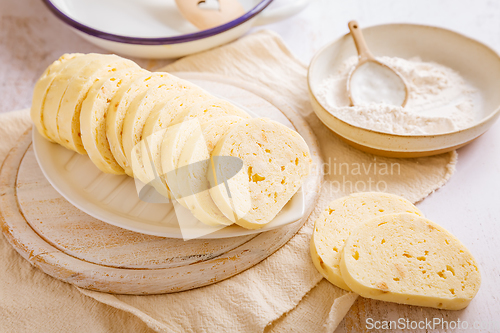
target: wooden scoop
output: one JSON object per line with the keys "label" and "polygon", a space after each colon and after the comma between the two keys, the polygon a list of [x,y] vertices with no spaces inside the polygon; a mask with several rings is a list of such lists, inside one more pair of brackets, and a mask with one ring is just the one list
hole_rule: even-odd
{"label": "wooden scoop", "polygon": [[356,21],[350,21],[348,25],[356,47],[359,57],[358,64],[354,67],[349,76],[347,82],[347,92],[352,105],[368,104],[373,103],[405,106],[408,98],[408,89],[404,80],[400,74],[393,69],[377,60],[369,50],[364,39],[361,29]]}
{"label": "wooden scoop", "polygon": [[242,5],[236,0],[176,0],[176,4],[184,18],[201,30],[204,30],[219,26],[231,21],[243,15],[245,11]]}

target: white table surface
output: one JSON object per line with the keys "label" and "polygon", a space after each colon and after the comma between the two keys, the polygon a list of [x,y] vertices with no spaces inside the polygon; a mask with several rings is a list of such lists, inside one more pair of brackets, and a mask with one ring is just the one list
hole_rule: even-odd
{"label": "white table surface", "polygon": [[[468,146],[459,150],[459,160],[456,172],[448,183],[418,205],[427,217],[442,225],[458,237],[472,252],[479,263],[482,276],[482,284],[479,293],[467,309],[460,311],[444,311],[393,304],[359,298],[336,332],[365,332],[365,319],[370,318],[377,320],[395,320],[402,318],[419,321],[427,319],[440,318],[450,321],[459,319],[468,321],[470,325],[475,321],[485,324],[493,324],[495,328],[467,331],[476,332],[500,332],[500,122],[497,122],[490,131]],[[500,52],[500,0],[316,0],[304,12],[286,21],[267,26],[281,35],[294,53],[307,64],[315,52],[323,45],[347,32],[347,21],[357,19],[362,26],[386,23],[405,22],[434,25],[451,29],[480,40]],[[0,0],[0,113],[29,107],[33,85],[46,66],[64,52],[105,52],[76,35],[50,13],[39,0]],[[141,65],[149,69],[157,68],[169,61],[137,60]],[[277,0],[276,6],[287,0]]]}

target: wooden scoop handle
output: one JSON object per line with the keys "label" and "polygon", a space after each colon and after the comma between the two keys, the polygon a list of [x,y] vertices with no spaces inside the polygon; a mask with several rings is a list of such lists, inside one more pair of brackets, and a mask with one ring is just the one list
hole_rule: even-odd
{"label": "wooden scoop handle", "polygon": [[375,60],[375,58],[369,49],[367,45],[361,30],[357,21],[353,20],[348,23],[348,26],[355,44],[359,57],[359,64],[369,60]]}
{"label": "wooden scoop handle", "polygon": [[245,10],[238,0],[218,0],[219,10],[210,10],[201,8],[199,4],[208,0],[175,0],[177,6],[182,15],[195,26],[201,30],[208,29],[222,25],[235,19],[245,14]]}

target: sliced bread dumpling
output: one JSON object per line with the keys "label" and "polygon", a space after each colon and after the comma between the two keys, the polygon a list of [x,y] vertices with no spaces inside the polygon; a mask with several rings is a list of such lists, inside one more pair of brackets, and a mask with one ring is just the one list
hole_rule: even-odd
{"label": "sliced bread dumpling", "polygon": [[151,112],[144,126],[142,136],[145,143],[141,147],[142,164],[138,163],[144,167],[145,175],[145,183],[153,181],[154,187],[158,191],[164,195],[169,196],[168,187],[164,178],[161,166],[161,146],[166,130],[172,123],[177,116],[194,105],[200,102],[212,99],[213,97],[199,87],[193,87],[192,88],[181,92],[165,103],[156,105]]}
{"label": "sliced bread dumpling", "polygon": [[111,73],[95,82],[91,88],[82,104],[80,115],[80,124],[81,136],[84,147],[93,163],[102,171],[106,173],[117,174],[124,174],[124,170],[116,161],[111,151],[109,143],[106,136],[106,117],[109,106],[112,99],[120,87],[129,83],[139,77],[147,74],[147,71],[135,68],[128,68]]}
{"label": "sliced bread dumpling", "polygon": [[185,206],[178,184],[178,180],[174,171],[177,167],[178,161],[183,148],[188,139],[197,133],[201,133],[201,126],[211,120],[227,116],[236,116],[247,119],[251,118],[246,112],[226,101],[214,98],[213,100],[204,101],[194,105],[176,117],[164,135],[161,147],[161,171],[163,175],[167,177],[166,181],[170,190],[181,205]]}
{"label": "sliced bread dumpling", "polygon": [[71,79],[65,92],[57,115],[57,126],[60,143],[67,148],[82,154],[86,153],[81,139],[80,122],[80,115],[82,103],[86,97],[89,90],[96,81],[114,72],[127,68],[133,68],[139,70],[140,68],[135,62],[115,55],[100,55],[94,57],[80,72]]}
{"label": "sliced bread dumpling", "polygon": [[43,109],[47,93],[53,81],[57,76],[71,61],[71,60],[84,55],[79,53],[74,53],[72,54],[64,54],[47,68],[38,80],[34,88],[31,108],[30,113],[31,118],[36,128],[41,135],[47,139],[53,141],[46,133],[45,127],[43,123]]}
{"label": "sliced bread dumpling", "polygon": [[423,214],[409,201],[401,197],[392,194],[375,192],[365,192],[363,193],[357,193],[332,201],[315,222],[313,233],[310,245],[310,250],[313,263],[317,269],[328,281],[341,288],[349,291],[349,288],[343,279],[340,270],[340,263],[342,250],[347,239],[351,233],[361,224],[377,216],[395,213],[411,213],[422,216]]}
{"label": "sliced bread dumpling", "polygon": [[124,120],[128,109],[133,100],[139,95],[147,91],[150,87],[171,77],[171,74],[158,72],[156,73],[149,73],[141,77],[140,77],[126,85],[122,85],[115,95],[111,102],[107,113],[106,128],[107,136],[114,158],[129,176],[133,176],[132,168],[125,155],[122,143],[122,136]]}
{"label": "sliced bread dumpling", "polygon": [[342,276],[351,290],[365,297],[397,303],[451,310],[460,310],[467,306],[479,290],[481,280],[477,262],[467,248],[454,236],[436,223],[414,214],[403,213],[379,216],[359,226],[348,238],[342,252],[341,268]]}
{"label": "sliced bread dumpling", "polygon": [[100,56],[97,54],[87,54],[81,57],[77,57],[68,62],[67,66],[56,75],[47,91],[42,110],[43,127],[45,128],[46,134],[51,140],[60,144],[59,134],[57,122],[57,118],[60,106],[63,100],[66,91],[72,79],[84,70],[87,64],[91,62],[94,59]]}
{"label": "sliced bread dumpling", "polygon": [[209,192],[210,184],[207,176],[211,154],[217,142],[234,126],[245,119],[234,115],[213,120],[201,126],[201,131],[200,135],[193,135],[185,144],[180,155],[177,168],[178,172],[178,177],[182,179],[180,189],[183,200],[186,206],[198,220],[208,225],[229,225],[234,223],[225,217],[213,201]]}
{"label": "sliced bread dumpling", "polygon": [[133,174],[142,181],[147,177],[142,162],[142,150],[138,147],[134,148],[142,139],[144,126],[152,110],[158,105],[163,105],[172,98],[182,92],[188,91],[195,86],[187,81],[171,76],[153,85],[146,91],[139,95],[133,100],[128,109],[124,121],[122,139],[123,148],[128,161],[132,161],[132,158],[141,163],[132,165],[138,166],[133,169]]}
{"label": "sliced bread dumpling", "polygon": [[192,106],[200,102],[212,99],[213,97],[205,91],[193,84],[188,90],[181,91],[174,95],[169,96],[169,99],[163,103],[158,103],[151,111],[144,125],[143,132],[143,137],[146,137],[164,129],[169,126],[178,115]]}
{"label": "sliced bread dumpling", "polygon": [[[164,176],[161,170],[161,146],[165,133],[167,129],[165,128],[143,138],[139,144],[133,148],[141,151],[133,154],[132,159],[133,169],[139,169],[143,168],[144,173],[140,172],[137,177],[144,183],[154,187],[158,193],[168,198],[173,198],[168,187]],[[155,148],[156,154],[153,154],[153,148]],[[142,161],[138,160],[138,156],[142,158]]]}
{"label": "sliced bread dumpling", "polygon": [[[210,195],[217,206],[228,219],[243,227],[250,229],[257,229],[261,228],[271,221],[298,190],[309,173],[312,162],[308,146],[302,137],[298,133],[279,123],[266,118],[258,118],[241,122],[233,127],[217,144],[212,154],[213,167],[209,174],[213,173],[214,177],[209,177],[211,184]],[[242,164],[242,168],[238,171],[238,160]],[[229,188],[229,194],[226,189],[226,184]]]}

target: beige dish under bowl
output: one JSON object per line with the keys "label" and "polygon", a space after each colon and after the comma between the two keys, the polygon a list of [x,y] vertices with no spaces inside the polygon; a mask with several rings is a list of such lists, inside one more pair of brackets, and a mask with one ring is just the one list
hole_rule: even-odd
{"label": "beige dish under bowl", "polygon": [[424,61],[435,62],[454,69],[479,91],[482,100],[478,112],[480,112],[477,124],[462,130],[435,135],[399,135],[370,130],[348,124],[329,113],[316,97],[317,89],[322,80],[335,73],[346,59],[357,54],[352,37],[348,34],[336,40],[319,51],[313,59],[308,69],[308,82],[310,98],[314,111],[323,123],[342,139],[362,151],[384,156],[406,158],[435,155],[453,150],[468,144],[488,130],[493,124],[500,114],[500,57],[496,52],[483,44],[457,33],[441,28],[408,24],[390,24],[364,28],[363,32],[367,43],[374,55],[398,57],[407,59],[418,56]]}

